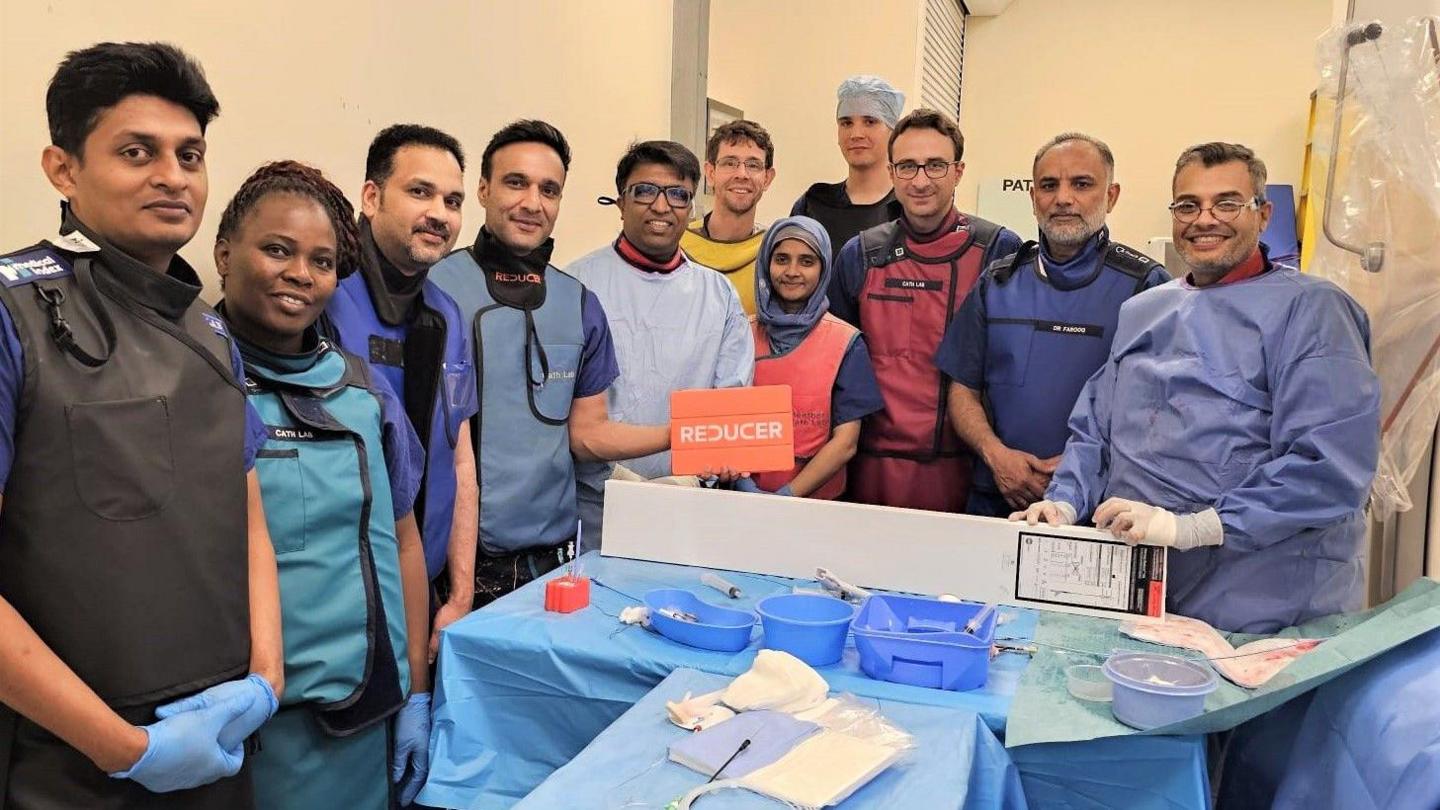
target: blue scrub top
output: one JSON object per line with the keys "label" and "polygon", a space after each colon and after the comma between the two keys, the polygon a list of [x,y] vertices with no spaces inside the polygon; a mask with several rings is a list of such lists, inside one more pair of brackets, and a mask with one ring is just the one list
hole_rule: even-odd
{"label": "blue scrub top", "polygon": [[598,297],[587,288],[583,293],[581,305],[584,344],[573,396],[577,399],[604,393],[619,376],[620,371],[607,318]]}
{"label": "blue scrub top", "polygon": [[831,412],[831,427],[858,420],[884,409],[885,404],[864,339],[856,339],[851,344],[842,360],[832,389]]}

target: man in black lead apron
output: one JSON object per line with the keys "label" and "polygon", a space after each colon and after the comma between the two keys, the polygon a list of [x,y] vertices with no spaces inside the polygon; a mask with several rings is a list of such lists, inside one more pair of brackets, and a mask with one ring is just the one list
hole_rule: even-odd
{"label": "man in black lead apron", "polygon": [[66,199],[59,235],[0,258],[0,697],[0,807],[15,810],[66,808],[250,808],[254,803],[243,767],[245,740],[273,714],[283,675],[275,564],[252,464],[264,430],[245,402],[235,347],[219,318],[199,300],[200,278],[176,253],[197,231],[207,197],[204,130],[219,108],[199,66],[172,45],[106,43],[69,54],[50,83],[46,104],[52,142],[41,158],[48,179]]}

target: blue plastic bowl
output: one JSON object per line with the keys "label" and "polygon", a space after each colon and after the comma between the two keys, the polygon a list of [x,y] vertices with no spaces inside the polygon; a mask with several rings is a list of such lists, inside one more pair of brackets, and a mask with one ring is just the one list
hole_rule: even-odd
{"label": "blue plastic bowl", "polygon": [[873,595],[865,602],[852,624],[862,672],[872,678],[929,688],[962,691],[983,687],[986,682],[998,611],[991,612],[974,634],[964,632],[964,626],[985,606],[977,603],[958,603],[918,597],[887,595]]}
{"label": "blue plastic bowl", "polygon": [[853,606],[837,598],[816,594],[779,594],[762,599],[756,606],[764,631],[764,647],[787,652],[811,666],[822,666],[836,663],[842,656],[850,623],[855,613]]}
{"label": "blue plastic bowl", "polygon": [[[644,594],[644,602],[650,611],[650,626],[664,637],[685,645],[702,649],[726,652],[737,652],[747,647],[756,619],[754,613],[711,605],[699,599],[695,594],[683,589],[655,589]],[[662,609],[670,609],[695,615],[698,621],[692,622],[675,619],[660,614]]]}
{"label": "blue plastic bowl", "polygon": [[1109,657],[1103,667],[1103,673],[1114,683],[1112,711],[1117,720],[1134,728],[1145,730],[1162,727],[1203,713],[1206,696],[1217,688],[1218,680],[1213,670],[1202,663],[1172,655],[1143,652],[1116,652]]}

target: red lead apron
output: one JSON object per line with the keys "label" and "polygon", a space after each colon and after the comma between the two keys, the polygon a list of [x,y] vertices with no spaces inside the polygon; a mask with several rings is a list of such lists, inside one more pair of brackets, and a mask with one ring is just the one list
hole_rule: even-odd
{"label": "red lead apron", "polygon": [[[854,327],[826,313],[798,346],[783,355],[771,355],[768,336],[762,325],[752,320],[756,350],[754,385],[789,385],[792,390],[796,463],[789,471],[754,474],[755,484],[768,491],[774,491],[791,482],[810,459],[829,441],[832,431],[832,395],[840,367],[850,346],[860,332]],[[846,474],[844,467],[807,497],[821,499],[834,499],[845,490]]]}
{"label": "red lead apron", "polygon": [[907,238],[898,221],[864,231],[860,237],[868,271],[859,298],[860,321],[886,407],[865,419],[858,453],[851,466],[850,496],[858,502],[948,512],[963,512],[970,484],[972,459],[947,421],[946,382],[933,359],[947,327],[983,269],[988,243],[994,239],[995,226],[962,216],[960,228],[925,244]]}

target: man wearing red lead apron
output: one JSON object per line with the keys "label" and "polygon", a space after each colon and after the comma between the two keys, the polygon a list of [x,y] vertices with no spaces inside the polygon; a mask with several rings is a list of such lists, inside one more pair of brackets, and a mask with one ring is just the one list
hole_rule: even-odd
{"label": "man wearing red lead apron", "polygon": [[1013,232],[957,210],[952,199],[963,171],[963,135],[948,115],[921,108],[897,122],[889,143],[890,170],[904,214],[900,219],[861,232],[840,250],[829,295],[832,314],[862,329],[885,401],[885,409],[866,418],[862,427],[859,451],[850,466],[848,497],[857,502],[939,511],[962,512],[970,485],[972,459],[948,423],[944,380],[933,359],[943,334],[982,270],[992,259],[1016,252],[1022,240]]}

